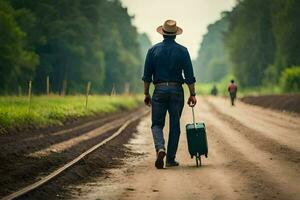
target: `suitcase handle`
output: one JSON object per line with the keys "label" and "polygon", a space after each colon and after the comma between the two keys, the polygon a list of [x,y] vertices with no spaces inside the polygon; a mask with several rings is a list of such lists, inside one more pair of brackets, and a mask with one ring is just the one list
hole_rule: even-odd
{"label": "suitcase handle", "polygon": [[194,107],[192,107],[192,111],[193,119],[194,128],[196,128],[195,116],[194,111]]}

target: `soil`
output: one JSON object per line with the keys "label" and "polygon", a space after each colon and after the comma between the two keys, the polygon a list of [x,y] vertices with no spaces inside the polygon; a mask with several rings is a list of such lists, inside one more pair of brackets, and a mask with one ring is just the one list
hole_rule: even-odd
{"label": "soil", "polygon": [[261,106],[261,107],[273,109],[283,111],[292,112],[300,114],[300,94],[286,94],[282,95],[275,95],[255,96],[249,96],[241,98],[241,101],[254,105]]}
{"label": "soil", "polygon": [[[94,152],[75,166],[68,170],[61,176],[20,199],[119,199],[125,200],[156,199],[171,199],[176,200],[189,199],[240,199],[261,200],[265,199],[290,200],[298,200],[300,196],[300,145],[300,119],[299,115],[267,109],[237,101],[236,106],[231,106],[228,99],[216,97],[198,98],[198,103],[195,109],[196,121],[205,121],[209,148],[208,158],[202,157],[202,167],[196,167],[195,159],[191,159],[188,150],[185,132],[185,125],[192,122],[192,110],[185,106],[182,116],[181,125],[181,136],[176,160],[180,163],[180,167],[174,167],[157,170],[154,165],[156,155],[154,149],[151,131],[151,120],[150,115],[142,118],[138,122],[134,123],[119,136],[103,147]],[[168,123],[166,123],[165,132],[169,130]],[[12,178],[16,183],[20,180]]]}
{"label": "soil", "polygon": [[128,150],[130,149],[123,145],[127,143],[132,136],[135,131],[139,121],[136,121],[131,124],[117,137],[98,149],[79,163],[74,166],[52,181],[33,191],[19,198],[20,199],[31,199],[29,200],[38,199],[50,199],[48,200],[57,199],[70,199],[72,198],[69,192],[68,188],[75,185],[86,184],[94,181],[96,177],[103,177],[108,178],[108,173],[106,170],[108,169],[120,167],[123,163],[122,159],[126,157],[132,157],[142,155]]}
{"label": "soil", "polygon": [[[109,136],[113,132],[122,125],[122,119],[123,121],[141,111],[141,108],[131,111],[125,111],[112,114],[107,116],[89,117],[87,119],[75,120],[71,124],[70,120],[65,126],[53,127],[32,131],[33,132],[27,131],[23,133],[19,132],[18,133],[14,132],[0,135],[0,177],[0,196],[4,196],[33,182],[43,175],[47,174],[63,164],[66,160],[70,160],[81,153]],[[105,131],[98,131],[97,127],[102,127],[113,121],[116,121],[115,127]],[[60,144],[61,150],[50,147],[57,147],[56,144]],[[47,154],[38,154],[34,155],[35,152],[43,152],[47,152]],[[78,140],[78,138],[83,138],[82,140]],[[77,143],[72,142],[77,140]]]}
{"label": "soil", "polygon": [[[281,112],[277,112],[259,107],[246,104],[238,101],[235,107],[230,106],[229,100],[221,98],[211,97],[207,98],[199,98],[195,111],[196,115],[196,121],[205,121],[209,147],[208,159],[202,157],[202,166],[197,169],[195,159],[191,159],[188,152],[185,131],[185,124],[191,123],[192,119],[191,111],[187,106],[184,110],[181,123],[182,133],[176,160],[180,162],[180,166],[158,170],[154,167],[155,155],[150,127],[150,116],[142,119],[132,140],[127,145],[132,152],[142,153],[142,156],[124,158],[124,163],[120,168],[114,169],[104,176],[96,178],[90,182],[68,187],[69,199],[128,199],[132,200],[149,199],[189,199],[278,199],[282,200],[293,199],[299,199],[300,195],[300,165],[299,161],[300,155],[300,117]],[[165,132],[168,132],[168,123],[166,123]]]}

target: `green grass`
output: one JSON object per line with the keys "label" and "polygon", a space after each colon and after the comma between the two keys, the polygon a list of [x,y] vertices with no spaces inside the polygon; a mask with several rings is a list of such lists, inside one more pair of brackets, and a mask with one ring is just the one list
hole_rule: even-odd
{"label": "green grass", "polygon": [[211,90],[213,86],[213,83],[197,83],[195,86],[195,90],[197,95],[209,95]]}
{"label": "green grass", "polygon": [[[266,87],[268,86],[245,88],[243,88],[238,85],[238,95],[239,97],[246,96],[256,96],[263,95],[276,94],[280,94],[284,93],[280,87],[278,86]],[[222,82],[218,82],[220,83],[197,83],[196,86],[196,93],[200,95],[210,95],[211,89],[212,89],[214,84],[215,84],[218,90],[218,96],[227,96],[228,94],[227,88],[229,84],[229,81],[228,83]]]}
{"label": "green grass", "polygon": [[282,94],[284,93],[281,87],[277,85],[273,85],[275,86],[267,86],[255,87],[245,88],[241,89],[239,97],[240,96],[258,96],[263,95],[278,94]]}
{"label": "green grass", "polygon": [[[283,89],[278,85],[265,86],[255,87],[241,87],[239,83],[237,81],[238,91],[238,97],[247,96],[256,96],[263,95],[276,94],[280,94],[284,93]],[[225,76],[223,79],[218,82],[214,83],[197,83],[196,86],[196,93],[202,95],[210,95],[210,92],[213,87],[215,84],[218,90],[218,96],[227,96],[228,94],[227,88],[229,84],[231,79],[237,80],[233,77],[235,76],[228,74],[230,75]]]}
{"label": "green grass", "polygon": [[141,96],[96,96],[89,96],[88,103],[88,108],[85,108],[85,96],[67,96],[63,97],[59,96],[34,96],[32,99],[30,112],[29,109],[27,97],[20,97],[6,96],[0,97],[0,133],[6,132],[10,128],[29,126],[44,127],[51,125],[58,125],[71,118],[77,118],[99,114],[103,114],[115,112],[119,110],[129,110],[135,108],[143,101]]}
{"label": "green grass", "polygon": [[228,84],[220,83],[197,83],[195,87],[196,93],[198,95],[209,95],[211,94],[211,90],[215,84],[218,90],[218,96],[223,96],[227,95],[228,92],[227,91]]}

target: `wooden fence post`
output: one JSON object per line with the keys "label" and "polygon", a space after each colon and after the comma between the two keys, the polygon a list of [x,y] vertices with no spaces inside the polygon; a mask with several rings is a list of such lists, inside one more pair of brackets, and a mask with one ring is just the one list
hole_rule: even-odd
{"label": "wooden fence post", "polygon": [[64,96],[66,95],[67,87],[67,80],[63,80],[62,90],[61,95]]}
{"label": "wooden fence post", "polygon": [[50,85],[49,76],[47,76],[46,79],[46,90],[48,96],[50,93]]}
{"label": "wooden fence post", "polygon": [[85,106],[87,109],[88,103],[88,98],[91,87],[91,83],[90,80],[87,84],[86,91],[86,99]]}
{"label": "wooden fence post", "polygon": [[115,86],[114,82],[113,85],[111,92],[111,96],[112,96],[116,95]]}
{"label": "wooden fence post", "polygon": [[32,82],[30,79],[29,83],[28,92],[28,104],[29,102],[28,107],[28,108],[29,113],[31,109],[31,105],[32,93]]}
{"label": "wooden fence post", "polygon": [[127,95],[129,94],[130,90],[130,84],[129,83],[125,83],[124,88],[124,94]]}

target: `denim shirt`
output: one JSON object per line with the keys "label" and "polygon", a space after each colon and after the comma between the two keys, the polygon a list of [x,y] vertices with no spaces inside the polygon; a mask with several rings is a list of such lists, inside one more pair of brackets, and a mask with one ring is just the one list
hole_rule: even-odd
{"label": "denim shirt", "polygon": [[183,84],[183,83],[190,84],[195,83],[195,79],[192,65],[189,53],[187,49],[183,46],[175,42],[175,40],[170,38],[166,38],[161,42],[155,45],[149,49],[146,58],[144,68],[144,72],[142,80],[149,83],[153,82],[154,84],[162,82],[177,82]]}

